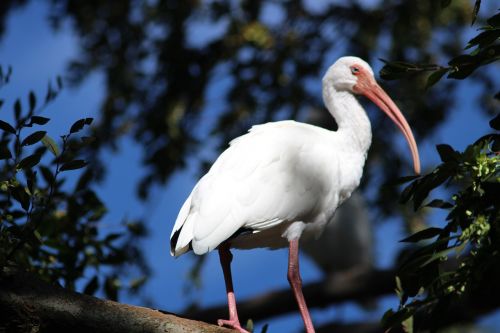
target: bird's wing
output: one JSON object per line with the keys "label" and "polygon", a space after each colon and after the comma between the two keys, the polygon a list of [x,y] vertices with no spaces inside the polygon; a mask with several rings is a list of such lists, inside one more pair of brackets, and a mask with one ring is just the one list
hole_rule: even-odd
{"label": "bird's wing", "polygon": [[[265,230],[284,221],[308,221],[323,209],[322,205],[331,186],[330,174],[324,165],[332,166],[331,153],[321,151],[324,147],[321,143],[321,129],[291,121],[287,121],[254,126],[249,133],[232,141],[230,147],[222,153],[210,170],[199,182],[181,210],[173,233],[180,230],[176,248],[187,247],[191,237],[191,245],[195,253],[202,254],[215,248],[242,228],[257,230]],[[182,230],[178,227],[183,223]]]}
{"label": "bird's wing", "polygon": [[189,222],[187,219],[190,213],[192,197],[192,193],[197,189],[195,187],[182,206],[180,210],[173,228],[170,237],[170,251],[171,255],[177,256],[183,254],[189,250],[189,245],[192,239],[192,218]]}

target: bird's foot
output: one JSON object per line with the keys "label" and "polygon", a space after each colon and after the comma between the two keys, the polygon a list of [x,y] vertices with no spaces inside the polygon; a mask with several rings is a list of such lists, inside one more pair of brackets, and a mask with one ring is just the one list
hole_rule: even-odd
{"label": "bird's foot", "polygon": [[242,328],[238,319],[234,319],[230,320],[219,319],[217,322],[218,325],[228,327],[237,330],[242,333],[250,333],[250,332]]}

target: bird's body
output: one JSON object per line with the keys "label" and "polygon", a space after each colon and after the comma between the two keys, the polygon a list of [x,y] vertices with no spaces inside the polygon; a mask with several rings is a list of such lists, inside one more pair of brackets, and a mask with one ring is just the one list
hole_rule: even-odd
{"label": "bird's body", "polygon": [[299,235],[302,230],[319,233],[325,224],[330,220],[339,204],[343,202],[359,184],[367,151],[361,151],[340,134],[314,126],[293,121],[282,121],[255,126],[247,134],[232,141],[229,148],[221,154],[210,170],[199,182],[184,205],[190,207],[181,211],[174,227],[174,233],[181,228],[174,253],[178,254],[192,247],[195,254],[203,254],[215,248],[223,241],[228,240],[231,247],[240,248],[268,247],[275,248],[287,246],[290,239]]}
{"label": "bird's body", "polygon": [[352,191],[359,185],[363,168],[371,141],[371,129],[369,119],[353,93],[365,95],[371,99],[395,121],[408,140],[414,157],[415,171],[419,169],[418,154],[414,140],[408,125],[395,105],[374,80],[371,68],[363,60],[353,57],[343,57],[332,65],[323,79],[323,97],[325,104],[339,126],[335,132],[318,127],[293,121],[282,121],[255,126],[246,134],[232,141],[229,148],[220,155],[210,170],[197,184],[181,209],[171,235],[171,253],[176,257],[191,249],[197,254],[204,254],[218,247],[226,283],[231,320],[218,322],[242,330],[238,320],[229,264],[231,260],[229,248],[282,247],[288,245],[290,251],[288,277],[298,303],[308,333],[314,331],[301,289],[300,277],[298,269],[298,241],[304,232],[320,232],[333,217],[338,206],[351,195]]}

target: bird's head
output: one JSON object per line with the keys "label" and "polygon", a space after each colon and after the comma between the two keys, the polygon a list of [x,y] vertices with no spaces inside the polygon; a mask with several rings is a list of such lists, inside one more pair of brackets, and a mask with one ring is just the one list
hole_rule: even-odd
{"label": "bird's head", "polygon": [[369,64],[357,57],[349,56],[339,58],[333,65],[331,65],[323,78],[323,84],[332,84],[337,91],[348,91],[356,94],[356,87],[358,84],[370,79],[374,82],[374,74]]}
{"label": "bird's head", "polygon": [[418,149],[410,127],[399,109],[393,101],[375,80],[373,71],[368,63],[358,57],[346,56],[338,59],[327,71],[323,78],[323,86],[332,85],[336,91],[344,91],[359,95],[363,95],[368,98],[380,108],[398,127],[402,132],[408,142],[413,159],[415,173],[420,175],[420,163]]}

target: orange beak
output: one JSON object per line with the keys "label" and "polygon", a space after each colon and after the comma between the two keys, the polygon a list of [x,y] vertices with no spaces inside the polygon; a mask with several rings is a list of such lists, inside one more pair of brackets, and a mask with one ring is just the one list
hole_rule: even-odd
{"label": "orange beak", "polygon": [[407,141],[412,154],[414,170],[416,174],[420,174],[420,162],[418,150],[415,140],[410,127],[399,109],[393,101],[381,87],[370,77],[363,75],[358,75],[358,82],[354,87],[354,91],[357,93],[362,94],[368,98],[373,102],[383,111],[387,114],[403,133]]}

